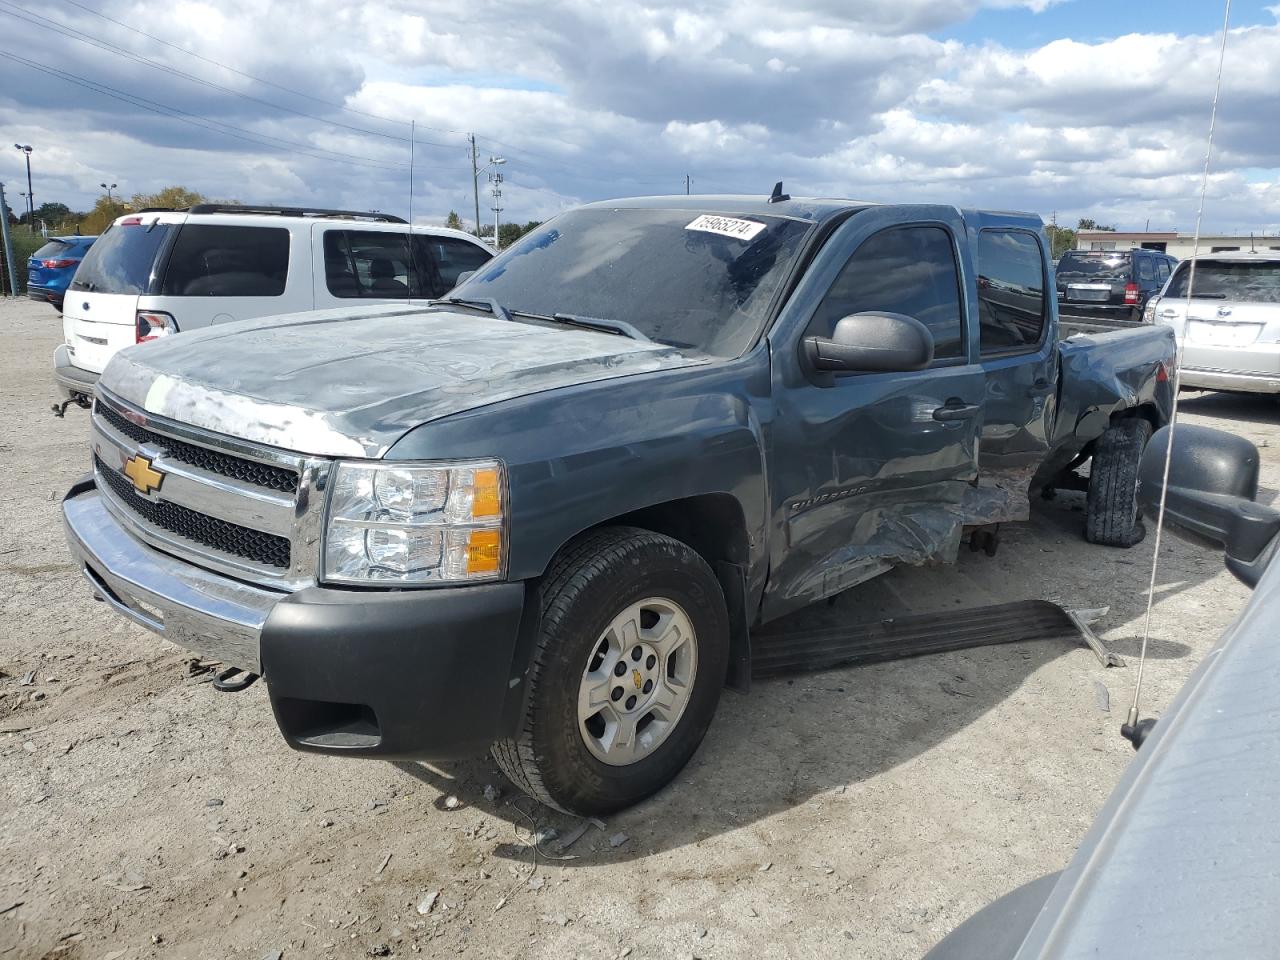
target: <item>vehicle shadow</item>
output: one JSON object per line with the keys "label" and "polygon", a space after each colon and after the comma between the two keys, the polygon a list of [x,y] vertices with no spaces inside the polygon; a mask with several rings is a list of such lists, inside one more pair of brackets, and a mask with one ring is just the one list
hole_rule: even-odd
{"label": "vehicle shadow", "polygon": [[1280,423],[1280,399],[1273,395],[1208,391],[1186,391],[1179,399],[1179,407],[1182,412],[1210,418],[1231,420],[1270,425]]}
{"label": "vehicle shadow", "polygon": [[[817,796],[857,785],[929,751],[1007,701],[1043,666],[1077,651],[1081,711],[1095,711],[1093,681],[1128,684],[1130,670],[1106,670],[1077,640],[1056,639],[1020,642],[870,665],[848,667],[757,682],[747,696],[726,691],[713,727],[697,755],[675,781],[650,800],[612,817],[603,831],[593,827],[564,853],[551,841],[541,845],[544,857],[576,856],[560,864],[569,867],[633,860],[743,828]],[[956,566],[901,568],[840,595],[834,602],[812,605],[768,629],[804,629],[1035,598],[1054,599],[1071,607],[1111,607],[1115,613],[1096,626],[1136,622],[1144,608],[1151,544],[1122,552],[1083,543],[1070,505],[1056,502],[1035,507],[1032,523],[1009,528],[995,559],[963,551]],[[489,758],[446,764],[397,763],[397,769],[439,791],[435,804],[441,811],[469,806],[516,827],[525,838],[535,825],[567,835],[583,822],[532,802],[508,783]],[[1220,562],[1164,564],[1157,596],[1167,597],[1220,571]],[[1147,649],[1150,659],[1179,659],[1191,653],[1189,645],[1165,636],[1153,636]],[[493,856],[528,861],[533,855],[527,843],[496,843]],[[1139,639],[1124,637],[1107,641],[1122,656],[1137,657]],[[1044,724],[1039,740],[1072,736],[1058,724]],[[1099,574],[1098,565],[1114,566],[1115,575]],[[627,837],[614,849],[610,837]],[[1044,594],[1049,583],[1058,596]]]}

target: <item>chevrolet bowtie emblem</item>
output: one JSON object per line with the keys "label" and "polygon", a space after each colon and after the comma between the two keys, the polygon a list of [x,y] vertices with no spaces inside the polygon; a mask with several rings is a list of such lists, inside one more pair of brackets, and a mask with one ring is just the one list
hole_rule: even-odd
{"label": "chevrolet bowtie emblem", "polygon": [[637,670],[633,670],[633,683],[637,689],[641,689],[643,679],[642,674]]}
{"label": "chevrolet bowtie emblem", "polygon": [[143,494],[147,494],[159,490],[163,481],[165,474],[153,468],[151,461],[141,455],[136,455],[126,460],[123,467],[123,472],[132,482],[136,490]]}

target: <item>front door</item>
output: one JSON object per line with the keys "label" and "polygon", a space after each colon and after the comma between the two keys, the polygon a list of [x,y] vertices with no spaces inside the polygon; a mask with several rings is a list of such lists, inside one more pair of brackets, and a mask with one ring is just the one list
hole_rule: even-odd
{"label": "front door", "polygon": [[[771,570],[763,607],[766,619],[845,589],[900,562],[917,562],[954,552],[964,522],[964,502],[977,473],[977,441],[982,426],[984,374],[974,359],[959,241],[965,225],[953,207],[928,207],[862,210],[839,228],[821,251],[771,337],[773,390],[776,406],[771,445]],[[838,318],[862,311],[895,312],[915,317],[929,327],[936,347],[932,366],[915,372],[820,374],[808,369],[798,347],[804,336],[829,336]]]}

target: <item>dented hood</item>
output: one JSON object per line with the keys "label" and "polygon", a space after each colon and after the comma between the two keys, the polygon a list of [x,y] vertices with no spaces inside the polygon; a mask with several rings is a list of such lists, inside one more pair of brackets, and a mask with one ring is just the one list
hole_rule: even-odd
{"label": "dented hood", "polygon": [[230,323],[144,344],[119,352],[107,366],[99,383],[112,394],[155,415],[230,436],[313,455],[380,458],[409,429],[437,419],[504,400],[565,386],[704,363],[668,347],[599,332],[504,321],[476,314],[396,305],[314,312]]}

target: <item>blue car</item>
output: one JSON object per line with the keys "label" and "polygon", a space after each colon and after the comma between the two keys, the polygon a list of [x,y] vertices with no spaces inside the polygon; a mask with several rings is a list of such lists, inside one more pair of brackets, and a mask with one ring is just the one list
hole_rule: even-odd
{"label": "blue car", "polygon": [[92,236],[53,237],[33,254],[28,263],[28,296],[32,299],[53,304],[57,309],[61,310],[65,293],[82,259],[96,238]]}

